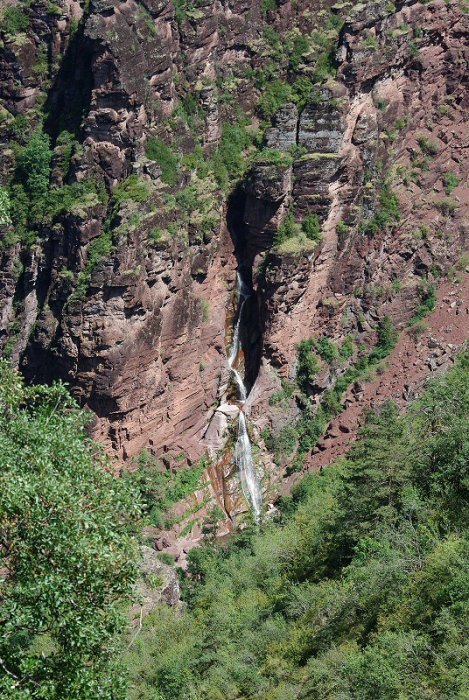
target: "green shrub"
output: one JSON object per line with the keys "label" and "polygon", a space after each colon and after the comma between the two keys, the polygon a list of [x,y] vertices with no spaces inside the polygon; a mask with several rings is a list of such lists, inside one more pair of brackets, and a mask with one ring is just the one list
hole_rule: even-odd
{"label": "green shrub", "polygon": [[289,54],[289,68],[294,71],[297,71],[304,55],[308,51],[310,47],[310,43],[307,38],[303,35],[295,36],[292,49]]}
{"label": "green shrub", "polygon": [[389,186],[385,184],[381,190],[379,198],[379,206],[376,212],[372,218],[361,225],[361,231],[367,235],[372,236],[381,230],[393,225],[400,220],[399,203],[397,196],[390,190]]}
{"label": "green shrub", "polygon": [[286,425],[276,432],[270,432],[265,438],[265,442],[267,449],[273,454],[275,462],[280,463],[289,457],[296,449],[298,442],[298,435],[294,426]]}
{"label": "green shrub", "polygon": [[336,361],[339,355],[338,350],[334,343],[330,339],[325,336],[318,339],[313,339],[313,344],[317,352],[322,359],[329,364],[331,364]]}
{"label": "green shrub", "polygon": [[335,76],[336,72],[336,67],[335,54],[336,48],[335,44],[330,50],[321,54],[317,60],[316,63],[313,75],[313,82],[320,83],[327,79],[330,76]]}
{"label": "green shrub", "polygon": [[437,142],[430,140],[423,136],[420,136],[417,140],[420,148],[424,154],[430,156],[434,156],[438,154],[439,150],[439,146]]}
{"label": "green shrub", "polygon": [[137,202],[141,203],[149,199],[150,193],[149,183],[139,178],[138,175],[131,175],[117,185],[113,191],[113,198],[116,203],[120,204],[131,201]]}
{"label": "green shrub", "polygon": [[293,94],[292,91],[292,87],[285,81],[277,79],[278,80],[271,81],[266,87],[258,103],[258,111],[262,118],[269,120],[285,103],[292,101]]}
{"label": "green shrub", "polygon": [[272,12],[276,10],[277,6],[277,0],[261,0],[261,8],[264,15],[266,15],[270,12]]}
{"label": "green shrub", "polygon": [[22,183],[31,201],[35,218],[37,218],[42,215],[49,186],[50,174],[50,164],[52,156],[49,137],[44,133],[36,130],[30,138],[25,147],[21,148],[18,154],[17,163],[16,180]]}
{"label": "green shrub", "polygon": [[1,18],[0,27],[3,33],[13,36],[22,32],[26,32],[29,27],[30,22],[29,18],[25,13],[21,7],[15,6],[8,6],[3,10],[3,14]]}
{"label": "green shrub", "polygon": [[275,392],[270,396],[269,400],[269,404],[273,406],[274,405],[283,403],[289,401],[294,395],[295,389],[295,385],[291,382],[285,379],[282,379],[281,384],[282,387],[281,390]]}
{"label": "green shrub", "polygon": [[286,216],[280,224],[277,233],[275,237],[275,245],[279,245],[286,240],[294,237],[298,235],[301,231],[300,225],[296,222],[294,214],[291,212],[287,212]]}
{"label": "green shrub", "polygon": [[301,227],[308,239],[316,241],[320,241],[322,239],[322,235],[321,224],[316,213],[306,215],[302,222]]}
{"label": "green shrub", "polygon": [[166,552],[162,552],[158,553],[158,559],[163,563],[167,565],[174,565],[175,561],[175,557],[173,554]]}
{"label": "green shrub", "polygon": [[341,243],[343,243],[349,231],[349,227],[345,222],[341,221],[339,221],[336,227],[336,230],[338,238]]}
{"label": "green shrub", "polygon": [[302,391],[308,393],[310,383],[314,380],[320,369],[320,364],[318,356],[313,351],[315,346],[313,339],[308,339],[300,342],[297,347],[298,355],[297,378],[298,384]]}
{"label": "green shrub", "polygon": [[457,188],[460,183],[460,181],[456,174],[450,171],[444,173],[443,177],[443,181],[445,189],[447,195],[450,195],[455,188]]}
{"label": "green shrub", "polygon": [[79,274],[75,289],[69,298],[69,304],[78,301],[83,301],[86,297],[86,293],[94,271],[98,265],[109,257],[112,251],[113,247],[112,235],[110,231],[104,231],[101,235],[91,240],[88,246],[87,255],[87,261],[83,269]]}
{"label": "green shrub", "polygon": [[245,172],[247,165],[247,161],[245,157],[245,152],[252,143],[254,134],[248,131],[242,120],[241,120],[233,124],[224,124],[222,127],[222,132],[219,145],[212,158],[213,173],[218,184],[225,191],[229,190],[233,183],[237,181]]}
{"label": "green shrub", "polygon": [[432,285],[425,285],[420,288],[419,293],[421,302],[408,324],[410,326],[421,320],[434,310],[436,303],[436,288]]}
{"label": "green shrub", "polygon": [[347,335],[340,347],[338,351],[339,357],[343,360],[350,359],[348,358],[352,357],[355,351],[355,344],[353,336]]}
{"label": "green shrub", "polygon": [[292,164],[293,160],[292,155],[288,152],[281,151],[274,149],[263,148],[256,155],[256,161],[260,161],[263,163],[267,163],[280,166],[286,167]]}
{"label": "green shrub", "polygon": [[168,185],[176,185],[179,181],[179,170],[178,157],[169,146],[165,144],[162,140],[156,137],[152,137],[147,141],[145,152],[147,157],[157,163],[161,169],[161,180]]}
{"label": "green shrub", "polygon": [[435,202],[435,205],[444,216],[453,216],[457,210],[459,205],[456,201],[449,198]]}
{"label": "green shrub", "polygon": [[377,331],[378,339],[377,345],[369,356],[369,362],[375,364],[391,353],[397,343],[399,335],[392,322],[388,316],[384,316],[379,322]]}

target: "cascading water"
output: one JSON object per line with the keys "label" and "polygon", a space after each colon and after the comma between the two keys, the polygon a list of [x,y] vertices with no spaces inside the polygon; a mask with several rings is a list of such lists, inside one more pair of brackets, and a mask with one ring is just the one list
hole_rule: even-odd
{"label": "cascading water", "polygon": [[[247,429],[244,412],[241,405],[239,412],[238,425],[238,434],[235,449],[235,459],[239,474],[243,492],[253,511],[255,519],[259,522],[262,503],[262,494],[260,484],[253,463],[251,445]],[[242,326],[243,312],[246,302],[251,295],[251,290],[244,282],[238,272],[238,289],[240,300],[237,320],[234,327],[232,343],[228,362],[237,386],[239,403],[244,404],[247,398],[247,391],[243,378],[238,370],[234,367],[240,348],[240,330]]]}

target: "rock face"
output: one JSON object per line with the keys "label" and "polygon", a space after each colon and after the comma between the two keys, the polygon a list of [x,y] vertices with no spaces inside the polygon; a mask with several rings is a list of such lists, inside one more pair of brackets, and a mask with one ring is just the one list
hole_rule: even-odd
{"label": "rock face", "polygon": [[149,614],[159,602],[164,602],[171,606],[175,607],[181,604],[179,583],[176,571],[173,567],[159,560],[157,552],[148,546],[141,546],[140,575],[135,586],[133,597],[135,602],[130,611],[133,626],[141,625],[142,618]]}
{"label": "rock face", "polygon": [[[173,468],[182,461],[196,462],[207,449],[222,451],[233,416],[222,409],[230,387],[226,353],[233,314],[237,264],[250,272],[255,290],[243,346],[249,383],[253,386],[248,407],[256,431],[280,421],[268,400],[283,377],[295,377],[296,343],[314,334],[339,340],[352,333],[359,343],[372,344],[376,322],[386,314],[402,328],[420,302],[419,289],[459,266],[468,235],[467,17],[456,2],[370,4],[320,10],[317,0],[278,3],[277,11],[265,11],[261,2],[199,0],[195,6],[163,0],[92,1],[88,3],[61,0],[52,7],[36,3],[25,9],[27,27],[13,36],[3,33],[0,51],[0,181],[5,184],[15,176],[15,154],[39,124],[41,105],[46,104],[45,128],[52,140],[51,185],[84,188],[80,199],[35,223],[35,242],[15,239],[8,218],[1,221],[0,313],[3,348],[31,381],[64,380],[94,416],[93,434],[123,461],[147,447]],[[322,227],[322,241],[315,249],[283,249],[274,245],[280,226],[290,211],[299,223],[314,214]],[[243,161],[253,152],[259,115],[271,122],[249,168]],[[318,49],[317,32],[334,38],[326,51]],[[305,36],[306,45],[297,56],[296,36]],[[232,464],[220,463],[219,473],[232,474]],[[227,504],[220,479],[219,502]],[[283,421],[295,418],[291,405]]]}

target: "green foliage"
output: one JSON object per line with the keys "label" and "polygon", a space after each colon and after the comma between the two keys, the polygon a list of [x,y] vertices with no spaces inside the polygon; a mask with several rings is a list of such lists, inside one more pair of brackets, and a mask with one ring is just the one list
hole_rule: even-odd
{"label": "green foliage", "polygon": [[86,416],[78,408],[63,385],[25,387],[19,375],[4,361],[0,363],[0,549],[0,596],[2,600],[0,648],[0,695],[11,700],[106,699],[125,698],[121,674],[115,666],[115,635],[124,625],[118,610],[124,597],[130,592],[135,576],[134,556],[135,550],[131,535],[137,513],[133,492],[112,475],[107,460],[85,433]]}
{"label": "green foliage", "polygon": [[173,505],[190,495],[197,489],[202,475],[206,466],[203,460],[195,468],[188,468],[178,467],[175,471],[164,469],[150,453],[144,450],[140,453],[137,463],[137,469],[127,474],[125,478],[130,481],[140,494],[140,499],[144,506],[148,522],[154,526],[165,527],[170,524],[169,512]]}
{"label": "green foliage", "polygon": [[423,136],[420,136],[417,140],[420,148],[424,154],[430,156],[434,156],[438,154],[439,150],[439,146],[437,142],[430,140]]}
{"label": "green foliage", "polygon": [[7,225],[11,223],[11,218],[10,214],[11,210],[11,205],[10,198],[8,192],[4,187],[0,186],[0,226]]}
{"label": "green foliage", "polygon": [[290,153],[273,149],[265,148],[258,152],[257,156],[257,160],[263,163],[269,163],[275,165],[286,167],[291,165],[293,161],[292,155]]}
{"label": "green foliage", "polygon": [[291,212],[287,212],[286,216],[280,224],[275,238],[275,245],[278,245],[284,242],[286,240],[298,236],[301,230],[301,226],[296,221],[294,214]]}
{"label": "green foliage", "polygon": [[160,139],[156,137],[151,137],[147,143],[145,151],[147,157],[157,163],[161,169],[161,180],[168,185],[176,185],[179,181],[179,169],[178,158],[171,148]]}
{"label": "green foliage", "polygon": [[379,322],[377,331],[378,339],[377,345],[371,353],[369,357],[370,364],[378,362],[391,353],[397,342],[398,338],[398,333],[391,320],[388,316],[384,316]]}
{"label": "green foliage", "polygon": [[183,585],[188,606],[183,615],[164,606],[146,624],[128,659],[133,682],[133,698],[178,700],[201,697],[211,700],[331,699],[384,700],[437,698],[443,700],[464,697],[467,680],[467,600],[469,592],[468,494],[469,394],[469,361],[466,356],[446,376],[435,381],[404,417],[390,403],[371,416],[347,458],[319,474],[308,474],[279,505],[279,521],[265,525],[262,531],[245,531],[226,545],[210,543],[189,553],[190,580]]}
{"label": "green foliage", "polygon": [[7,6],[3,11],[0,24],[0,28],[3,33],[13,36],[19,33],[27,31],[30,23],[29,18],[20,6]]}
{"label": "green foliage", "polygon": [[448,197],[435,203],[435,205],[440,211],[444,216],[453,216],[457,210],[459,205],[456,201]]}
{"label": "green foliage", "polygon": [[318,241],[322,240],[321,224],[316,213],[306,215],[302,222],[301,227],[307,238],[311,240]]}
{"label": "green foliage", "polygon": [[391,227],[400,220],[399,203],[396,195],[390,190],[389,186],[385,184],[381,190],[379,200],[379,206],[373,217],[361,225],[362,232],[369,236],[373,236],[381,230]]}
{"label": "green foliage", "polygon": [[289,68],[294,71],[298,70],[300,64],[303,56],[308,51],[310,47],[310,43],[306,37],[302,34],[294,38],[292,50],[289,56]]}
{"label": "green foliage", "polygon": [[31,137],[25,147],[20,150],[18,157],[18,170],[17,174],[18,178],[24,185],[27,192],[33,201],[41,200],[46,194],[49,186],[50,170],[50,163],[52,155],[49,138],[47,135],[40,131],[36,131]]}
{"label": "green foliage", "polygon": [[138,175],[131,175],[117,185],[113,192],[113,198],[116,204],[120,204],[131,201],[138,202],[140,203],[148,200],[150,193],[149,186],[147,182],[139,178]]}
{"label": "green foliage", "polygon": [[313,339],[313,343],[316,350],[319,355],[323,360],[329,364],[334,363],[337,359],[339,354],[337,348],[331,340],[325,336],[318,339]]}
{"label": "green foliage", "polygon": [[91,241],[88,247],[87,254],[87,260],[85,266],[78,276],[77,284],[74,291],[69,298],[69,303],[73,303],[79,301],[83,301],[86,297],[86,293],[94,271],[98,264],[107,259],[112,251],[113,245],[111,231],[104,231],[101,235]]}
{"label": "green foliage", "polygon": [[425,285],[420,288],[419,293],[421,302],[409,322],[410,326],[426,317],[430,313],[434,310],[436,302],[436,288],[432,285]]}
{"label": "green foliage", "polygon": [[266,15],[270,12],[272,12],[276,10],[277,6],[277,0],[261,0],[261,8],[264,15]]}
{"label": "green foliage", "polygon": [[291,85],[283,80],[278,79],[270,82],[265,88],[258,103],[258,111],[262,118],[269,119],[285,104],[293,100],[293,94]]}
{"label": "green foliage", "polygon": [[224,191],[228,191],[231,187],[243,174],[247,166],[247,162],[245,156],[245,152],[253,142],[253,134],[247,130],[242,120],[231,124],[224,124],[222,128],[222,132],[219,145],[212,158],[213,173],[218,184]]}
{"label": "green foliage", "polygon": [[276,432],[270,432],[265,435],[265,443],[267,448],[273,455],[276,463],[280,464],[294,452],[298,444],[298,433],[295,427],[291,425],[286,425]]}
{"label": "green foliage", "polygon": [[308,252],[312,252],[322,237],[321,228],[318,217],[314,214],[310,214],[306,216],[301,224],[298,223],[293,212],[289,211],[279,226],[274,241],[274,245],[277,251],[282,254]]}
{"label": "green foliage", "polygon": [[287,402],[294,396],[295,389],[295,385],[291,382],[285,379],[282,379],[281,384],[282,388],[278,391],[273,393],[269,399],[269,404],[273,406],[273,405],[280,404]]}
{"label": "green foliage", "polygon": [[454,189],[456,189],[460,183],[459,178],[453,172],[449,171],[444,173],[443,177],[443,181],[445,189],[447,195],[450,195]]}
{"label": "green foliage", "polygon": [[310,383],[314,380],[320,369],[320,364],[318,356],[313,351],[315,347],[314,338],[301,341],[298,345],[298,350],[297,382],[303,392],[308,393]]}
{"label": "green foliage", "polygon": [[329,51],[326,51],[319,56],[316,63],[313,78],[313,82],[320,83],[327,79],[330,76],[335,76],[336,72],[335,53],[336,47],[335,42],[333,46]]}

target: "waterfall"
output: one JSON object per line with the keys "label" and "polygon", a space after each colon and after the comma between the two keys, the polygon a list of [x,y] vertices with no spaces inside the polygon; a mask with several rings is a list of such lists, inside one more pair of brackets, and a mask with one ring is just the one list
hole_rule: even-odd
{"label": "waterfall", "polygon": [[[260,518],[262,499],[262,493],[253,462],[251,445],[247,429],[244,412],[241,405],[239,412],[238,425],[238,434],[235,449],[235,461],[239,472],[242,489],[245,497],[252,509],[257,523]],[[247,390],[243,379],[240,373],[234,366],[240,350],[240,332],[242,325],[243,311],[247,300],[251,294],[251,290],[244,282],[238,272],[238,289],[240,300],[237,320],[234,327],[232,343],[228,361],[231,371],[234,377],[238,392],[238,398],[240,403],[244,404],[247,398]]]}

